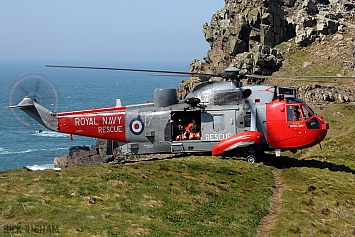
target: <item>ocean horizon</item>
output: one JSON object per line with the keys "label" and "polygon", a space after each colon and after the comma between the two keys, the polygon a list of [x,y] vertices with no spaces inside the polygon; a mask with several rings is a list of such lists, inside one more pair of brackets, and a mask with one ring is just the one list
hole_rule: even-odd
{"label": "ocean horizon", "polygon": [[[121,100],[122,105],[140,104],[153,99],[154,88],[177,88],[181,81],[189,77],[155,76],[158,74],[121,71],[113,71],[82,69],[45,68],[45,63],[37,62],[0,62],[0,75],[3,85],[0,89],[1,95],[0,132],[2,139],[0,146],[0,171],[15,169],[25,167],[35,170],[48,169],[53,169],[53,159],[68,154],[70,146],[91,146],[96,144],[97,139],[72,135],[73,139],[71,142],[69,134],[59,133],[48,130],[21,111],[16,112],[21,119],[25,119],[30,126],[25,126],[16,119],[9,108],[9,92],[17,78],[26,73],[39,73],[52,82],[59,95],[58,111],[68,111],[115,106],[117,98]],[[117,65],[98,63],[74,63],[61,64],[63,65],[99,66],[161,70],[188,71],[189,64],[177,63],[144,63]],[[25,86],[26,89],[20,88],[17,93],[28,93],[38,86]]]}

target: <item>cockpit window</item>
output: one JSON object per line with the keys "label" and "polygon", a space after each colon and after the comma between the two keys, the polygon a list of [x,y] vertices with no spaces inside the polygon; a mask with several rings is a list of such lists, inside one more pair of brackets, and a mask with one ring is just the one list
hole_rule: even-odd
{"label": "cockpit window", "polygon": [[305,121],[306,120],[313,116],[314,114],[314,113],[308,106],[304,105],[303,104],[302,109],[304,117]]}
{"label": "cockpit window", "polygon": [[304,104],[293,104],[291,105],[287,105],[287,121],[289,122],[298,121],[307,120],[316,114],[306,105]]}
{"label": "cockpit window", "polygon": [[297,121],[302,121],[302,117],[300,109],[300,106],[296,105],[287,105],[287,118],[288,122]]}

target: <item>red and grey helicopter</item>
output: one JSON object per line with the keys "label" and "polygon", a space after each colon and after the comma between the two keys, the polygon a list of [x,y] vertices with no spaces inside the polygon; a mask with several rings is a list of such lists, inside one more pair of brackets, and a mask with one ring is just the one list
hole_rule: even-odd
{"label": "red and grey helicopter", "polygon": [[16,105],[8,106],[12,108],[19,108],[45,127],[51,130],[64,133],[116,141],[120,144],[121,150],[126,154],[173,153],[212,153],[212,155],[222,155],[232,153],[238,150],[244,151],[248,162],[256,162],[256,152],[274,150],[277,157],[282,151],[289,150],[294,152],[320,143],[326,136],[329,125],[304,102],[297,98],[296,89],[291,87],[260,85],[254,86],[242,86],[240,79],[247,77],[255,78],[265,77],[258,75],[242,75],[237,67],[228,67],[224,72],[214,74],[119,68],[112,68],[77,66],[62,66],[46,65],[52,67],[115,70],[181,74],[206,77],[221,77],[227,81],[220,81],[206,82],[199,85],[182,100],[178,100],[176,89],[166,88],[155,89],[153,102],[141,104],[122,106],[118,104],[112,107],[64,112],[54,112],[44,107],[32,96],[26,96]]}

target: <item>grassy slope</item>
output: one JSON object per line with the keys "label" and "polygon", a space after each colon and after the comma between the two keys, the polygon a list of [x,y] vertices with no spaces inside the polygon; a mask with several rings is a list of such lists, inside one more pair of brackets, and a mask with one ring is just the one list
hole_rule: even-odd
{"label": "grassy slope", "polygon": [[[334,105],[326,110],[321,112],[325,119],[330,122],[331,129],[327,138],[322,144],[322,151],[317,146],[296,155],[289,154],[288,163],[282,171],[282,177],[286,190],[282,196],[282,203],[280,209],[280,213],[273,220],[273,228],[268,236],[351,236],[355,234],[355,198],[354,194],[355,186],[355,150],[353,142],[355,138],[355,122],[354,117],[355,105]],[[295,157],[298,159],[291,159]]]}
{"label": "grassy slope", "polygon": [[256,236],[256,227],[261,217],[268,213],[269,205],[267,197],[271,195],[274,182],[271,171],[273,167],[268,167],[261,164],[249,164],[244,161],[238,160],[221,159],[209,157],[189,157],[185,158],[117,166],[74,167],[58,171],[51,170],[31,172],[24,169],[4,172],[0,172],[0,223],[5,227],[15,225],[22,226],[22,235],[26,236],[25,230],[28,225],[39,226],[58,226],[60,236],[135,236],[139,235],[148,236]]}
{"label": "grassy slope", "polygon": [[[0,172],[0,228],[15,225],[22,227],[21,236],[28,236],[25,230],[27,226],[58,226],[60,236],[208,236],[255,236],[258,223],[261,217],[267,214],[269,206],[267,197],[271,195],[274,182],[271,171],[275,168],[282,168],[282,178],[285,189],[282,195],[279,214],[272,219],[272,226],[269,236],[352,236],[355,230],[355,175],[355,149],[353,143],[355,136],[354,105],[335,104],[327,106],[325,110],[317,111],[331,124],[329,134],[322,144],[323,150],[316,146],[295,154],[287,153],[285,157],[265,159],[264,163],[250,164],[240,160],[208,157],[189,157],[117,166],[74,167],[58,171],[51,170],[31,172],[24,169]],[[7,237],[10,233],[0,233]]]}
{"label": "grassy slope", "polygon": [[[355,132],[355,104],[332,104],[327,106],[325,110],[317,111],[330,125],[330,129],[326,139],[322,143],[323,151],[316,146],[296,154],[289,153],[287,158],[283,159],[285,163],[282,173],[283,184],[286,190],[282,196],[282,203],[280,207],[280,213],[272,219],[273,227],[268,236],[353,236],[355,232],[355,198],[354,194],[355,186],[355,150],[354,146]],[[287,48],[285,44],[278,46],[282,49],[291,48],[285,55],[287,65],[277,74],[282,75],[294,75],[293,71],[300,75],[331,75],[352,73],[343,69],[341,61],[352,61],[347,43],[351,42],[345,37],[343,42],[328,41],[321,43],[316,43],[306,49],[298,50],[289,42]],[[354,87],[354,80],[332,80],[335,84]],[[303,67],[303,62],[313,62],[309,67]],[[294,85],[300,84],[307,84],[307,82],[290,82]],[[329,83],[329,79],[325,81],[316,83]],[[285,80],[280,82],[284,84]]]}

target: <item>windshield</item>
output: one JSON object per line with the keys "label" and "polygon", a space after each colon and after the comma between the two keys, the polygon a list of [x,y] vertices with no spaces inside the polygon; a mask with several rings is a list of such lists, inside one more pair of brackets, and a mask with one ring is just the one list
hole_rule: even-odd
{"label": "windshield", "polygon": [[287,105],[287,121],[290,122],[298,121],[307,120],[314,115],[314,113],[307,105],[303,104],[294,104],[290,105]]}
{"label": "windshield", "polygon": [[306,120],[313,116],[314,114],[314,113],[307,105],[303,105],[302,108],[303,113],[304,117],[305,121]]}

